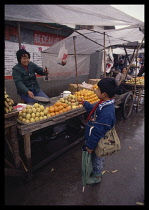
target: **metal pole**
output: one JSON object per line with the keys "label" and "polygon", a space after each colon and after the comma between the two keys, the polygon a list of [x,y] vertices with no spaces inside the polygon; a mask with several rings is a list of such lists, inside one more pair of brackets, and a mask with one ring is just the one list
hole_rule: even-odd
{"label": "metal pole", "polygon": [[138,53],[139,50],[143,42],[144,38],[144,36],[138,48],[137,49],[136,53],[133,57],[130,64],[129,64],[128,69],[129,71],[129,69],[131,65],[131,64]]}
{"label": "metal pole", "polygon": [[20,31],[20,22],[18,22],[18,37],[19,49],[21,49],[21,44]]}
{"label": "metal pole", "polygon": [[74,50],[75,61],[76,73],[76,78],[77,90],[78,92],[78,80],[77,67],[77,63],[76,52],[76,48],[75,41],[76,37],[74,36],[73,36]]}
{"label": "metal pole", "polygon": [[125,54],[126,52],[126,57],[130,65],[130,61],[127,53],[126,47],[124,45]]}
{"label": "metal pole", "polygon": [[134,96],[136,96],[136,83],[137,71],[137,62],[138,52],[137,50],[136,57],[136,62],[135,75],[135,79],[134,92]]}
{"label": "metal pole", "polygon": [[106,58],[105,57],[106,57],[105,44],[105,32],[102,34],[104,34],[104,78],[106,78]]}

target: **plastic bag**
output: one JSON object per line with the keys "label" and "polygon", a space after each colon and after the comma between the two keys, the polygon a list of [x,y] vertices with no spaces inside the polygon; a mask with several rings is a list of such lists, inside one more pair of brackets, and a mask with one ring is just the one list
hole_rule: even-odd
{"label": "plastic bag", "polygon": [[114,59],[111,48],[110,48],[106,50],[106,73],[110,73],[112,67],[114,63]]}
{"label": "plastic bag", "polygon": [[60,49],[57,60],[57,63],[63,66],[67,63],[68,50],[65,48],[65,43],[63,43]]}

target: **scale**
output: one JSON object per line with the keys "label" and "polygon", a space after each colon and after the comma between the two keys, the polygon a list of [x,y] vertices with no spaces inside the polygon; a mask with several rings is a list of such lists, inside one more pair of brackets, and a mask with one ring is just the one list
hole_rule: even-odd
{"label": "scale", "polygon": [[35,96],[34,95],[34,99],[39,102],[44,103],[51,103],[50,99],[45,97]]}

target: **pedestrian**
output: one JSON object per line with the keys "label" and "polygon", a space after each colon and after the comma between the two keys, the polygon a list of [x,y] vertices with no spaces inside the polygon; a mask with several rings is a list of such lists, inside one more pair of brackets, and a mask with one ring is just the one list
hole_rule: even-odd
{"label": "pedestrian", "polygon": [[132,79],[133,77],[128,74],[128,70],[127,67],[123,67],[122,71],[118,73],[115,79],[118,85],[118,87],[116,93],[116,94],[120,94],[118,95],[125,93],[127,91],[124,85],[125,81]]}
{"label": "pedestrian", "polygon": [[125,81],[128,80],[132,79],[132,75],[131,77],[128,73],[128,71],[127,67],[123,67],[122,71],[121,69],[121,72],[118,73],[115,79],[116,79],[117,84],[119,85],[120,83]]}
{"label": "pedestrian", "polygon": [[102,78],[98,83],[97,95],[100,100],[95,106],[86,101],[83,100],[82,103],[86,110],[90,113],[87,119],[87,121],[85,129],[85,144],[86,148],[91,155],[93,167],[93,171],[92,171],[91,175],[87,181],[87,185],[88,184],[100,183],[102,178],[102,172],[104,160],[104,157],[99,157],[95,154],[95,150],[100,139],[105,136],[106,132],[112,128],[115,124],[116,120],[115,113],[114,101],[115,101],[113,97],[115,94],[117,86],[116,82],[114,78]]}
{"label": "pedestrian", "polygon": [[119,61],[119,70],[121,71],[123,68],[124,64],[124,60],[121,58]]}
{"label": "pedestrian", "polygon": [[18,63],[12,69],[12,75],[16,86],[17,92],[24,101],[26,103],[35,103],[34,96],[39,96],[49,98],[40,88],[40,87],[36,79],[36,73],[40,75],[45,75],[45,77],[48,73],[46,68],[45,70],[34,63],[30,61],[30,53],[23,49],[19,49],[16,54]]}

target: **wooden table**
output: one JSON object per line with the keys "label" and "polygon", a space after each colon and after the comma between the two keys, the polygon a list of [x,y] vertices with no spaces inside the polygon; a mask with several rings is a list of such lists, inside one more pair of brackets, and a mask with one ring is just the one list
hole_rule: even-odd
{"label": "wooden table", "polygon": [[8,167],[5,167],[5,175],[10,176],[19,176],[25,174],[25,171],[21,169],[20,168],[21,159],[20,157],[18,141],[17,132],[17,125],[18,111],[14,111],[12,112],[4,115],[5,120],[4,118],[5,136],[5,140],[8,146],[14,161],[14,165],[7,160],[7,157],[5,157],[5,162]]}
{"label": "wooden table", "polygon": [[[22,123],[22,122],[18,120],[17,129],[18,127],[19,133],[23,136],[24,144],[24,151],[26,159],[26,165],[28,172],[28,180],[30,180],[32,176],[32,172],[44,165],[50,160],[62,153],[73,146],[74,145],[83,140],[83,138],[78,139],[78,140],[73,143],[68,145],[68,146],[52,155],[46,159],[40,162],[36,165],[32,167],[31,154],[31,144],[30,137],[34,131],[36,131],[46,127],[55,125],[63,122],[74,117],[78,116],[83,123],[84,120],[82,116],[86,111],[84,107],[80,107],[82,108],[77,108],[58,115],[45,119],[32,123],[26,124],[28,123]],[[51,104],[46,103],[45,107],[51,105],[52,105],[61,97],[59,96],[57,97],[55,97],[51,98]]]}

